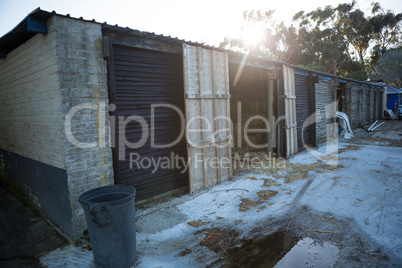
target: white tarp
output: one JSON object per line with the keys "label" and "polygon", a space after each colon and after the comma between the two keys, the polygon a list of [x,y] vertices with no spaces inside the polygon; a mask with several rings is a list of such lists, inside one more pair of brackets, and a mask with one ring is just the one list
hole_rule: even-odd
{"label": "white tarp", "polygon": [[350,123],[348,116],[344,113],[339,111],[337,111],[337,116],[339,119],[338,123],[344,130],[344,137],[347,138],[354,137],[353,132],[351,128]]}

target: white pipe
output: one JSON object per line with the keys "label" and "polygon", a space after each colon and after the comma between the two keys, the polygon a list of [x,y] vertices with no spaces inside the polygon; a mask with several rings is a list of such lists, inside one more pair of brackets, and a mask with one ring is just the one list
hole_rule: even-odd
{"label": "white pipe", "polygon": [[381,123],[372,129],[370,130],[373,131],[382,125],[386,123],[384,122]]}
{"label": "white pipe", "polygon": [[375,126],[378,121],[377,119],[368,129],[367,131],[371,131],[371,129]]}

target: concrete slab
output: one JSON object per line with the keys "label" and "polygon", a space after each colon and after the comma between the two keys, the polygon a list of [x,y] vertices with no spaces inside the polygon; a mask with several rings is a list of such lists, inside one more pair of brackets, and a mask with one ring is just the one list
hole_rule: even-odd
{"label": "concrete slab", "polygon": [[185,221],[186,217],[180,210],[175,207],[168,207],[168,208],[157,210],[146,215],[142,215],[136,218],[136,229],[139,233],[154,234],[173,227]]}

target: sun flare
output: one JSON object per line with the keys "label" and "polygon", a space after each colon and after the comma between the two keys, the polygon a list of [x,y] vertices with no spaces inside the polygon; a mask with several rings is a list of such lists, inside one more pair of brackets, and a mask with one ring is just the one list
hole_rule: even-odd
{"label": "sun flare", "polygon": [[243,38],[248,44],[253,45],[257,44],[259,42],[263,39],[264,33],[264,29],[263,25],[254,23],[247,26],[247,27],[243,29]]}

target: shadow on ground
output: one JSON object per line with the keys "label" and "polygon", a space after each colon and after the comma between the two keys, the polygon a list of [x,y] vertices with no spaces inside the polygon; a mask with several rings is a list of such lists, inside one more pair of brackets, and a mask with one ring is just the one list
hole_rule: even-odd
{"label": "shadow on ground", "polygon": [[7,191],[0,187],[0,227],[1,231],[0,242],[0,267],[40,267],[38,257],[47,252],[66,244],[65,239],[60,236],[46,221],[36,214],[27,206]]}

